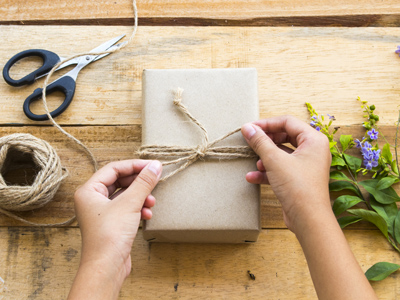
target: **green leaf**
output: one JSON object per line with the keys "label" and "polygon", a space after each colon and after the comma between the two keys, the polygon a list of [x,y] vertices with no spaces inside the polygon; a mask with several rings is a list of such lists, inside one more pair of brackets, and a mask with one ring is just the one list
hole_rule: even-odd
{"label": "green leaf", "polygon": [[386,143],[383,147],[381,156],[384,157],[389,164],[392,162],[392,154],[390,150],[390,146],[389,143]]}
{"label": "green leaf", "polygon": [[378,262],[371,267],[365,272],[365,276],[366,276],[368,280],[375,281],[379,281],[384,279],[394,272],[400,269],[400,265],[387,262]]}
{"label": "green leaf", "polygon": [[339,171],[334,171],[330,173],[330,177],[331,179],[340,180],[344,180],[353,182],[352,181],[352,180],[348,178],[345,174]]}
{"label": "green leaf", "polygon": [[366,191],[373,195],[378,202],[384,204],[389,204],[395,202],[400,201],[400,198],[392,187],[387,188],[382,190],[377,190],[376,187],[379,181],[378,179],[369,179],[371,180],[367,180],[359,182],[360,185],[364,187]]}
{"label": "green leaf", "polygon": [[330,144],[329,145],[330,149],[334,148],[336,146],[337,142],[333,141],[328,143]]}
{"label": "green leaf", "polygon": [[349,225],[357,222],[361,220],[362,220],[362,218],[355,216],[346,216],[344,217],[338,218],[337,220],[339,224],[342,229]]}
{"label": "green leaf", "polygon": [[394,173],[398,175],[399,175],[399,173],[397,165],[397,161],[395,160],[393,160],[391,164],[391,167]]}
{"label": "green leaf", "polygon": [[346,164],[346,162],[340,157],[338,157],[334,156],[333,158],[332,156],[332,161],[331,166],[345,166]]}
{"label": "green leaf", "polygon": [[336,216],[339,215],[348,209],[361,202],[363,202],[363,200],[358,197],[349,195],[344,195],[339,197],[334,201],[332,209],[333,209],[334,213]]}
{"label": "green leaf", "polygon": [[361,159],[347,154],[343,154],[343,156],[353,174],[356,174],[358,169],[360,169],[362,162],[362,160]]}
{"label": "green leaf", "polygon": [[354,142],[353,141],[352,135],[341,135],[340,138],[340,142],[342,146],[342,150],[343,152],[351,147]]}
{"label": "green leaf", "polygon": [[382,190],[385,189],[389,187],[395,183],[399,182],[399,178],[397,177],[389,176],[381,179],[376,186],[377,191],[378,190]]}
{"label": "green leaf", "polygon": [[363,209],[350,209],[346,211],[363,219],[373,224],[378,227],[385,237],[388,238],[388,227],[386,221],[378,214],[376,212]]}
{"label": "green leaf", "polygon": [[400,210],[399,210],[394,221],[394,234],[395,240],[398,242],[396,243],[400,243]]}
{"label": "green leaf", "polygon": [[394,223],[396,216],[398,212],[396,203],[394,202],[390,204],[382,204],[376,201],[374,197],[370,194],[370,204],[373,209],[386,221],[388,228],[388,233],[393,236],[394,230]]}
{"label": "green leaf", "polygon": [[363,197],[362,196],[359,191],[355,185],[347,181],[334,181],[336,182],[331,182],[329,185],[329,190],[332,191],[350,190],[354,192],[357,195],[361,197]]}

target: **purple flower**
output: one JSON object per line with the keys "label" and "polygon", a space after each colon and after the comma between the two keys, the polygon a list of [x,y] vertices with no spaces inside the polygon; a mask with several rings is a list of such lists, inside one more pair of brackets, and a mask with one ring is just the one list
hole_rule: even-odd
{"label": "purple flower", "polygon": [[364,147],[361,149],[362,155],[364,158],[365,159],[371,159],[373,158],[373,154],[371,150],[367,148]]}
{"label": "purple flower", "polygon": [[311,126],[315,126],[316,124],[316,122],[315,121],[311,121],[310,124]]}
{"label": "purple flower", "polygon": [[400,46],[397,46],[397,50],[395,52],[397,55],[398,53],[400,57]]}
{"label": "purple flower", "polygon": [[326,115],[330,118],[328,119],[335,121],[336,120],[334,116],[329,114]]}
{"label": "purple flower", "polygon": [[379,148],[378,150],[374,150],[372,151],[373,153],[373,159],[377,161],[378,161],[378,160],[380,157],[380,151],[381,151]]}
{"label": "purple flower", "polygon": [[318,121],[318,119],[316,115],[314,115],[314,116],[310,118],[314,121]]}
{"label": "purple flower", "polygon": [[363,146],[362,142],[361,142],[357,139],[355,139],[356,148],[361,148]]}
{"label": "purple flower", "polygon": [[[363,160],[364,165],[367,170],[371,170],[373,167],[377,167],[378,165],[378,161],[380,157],[380,151],[382,150],[372,150],[372,145],[368,142],[366,141],[363,146],[361,142],[360,141],[361,146],[361,150],[364,161]],[[357,139],[356,143],[359,142]]]}
{"label": "purple flower", "polygon": [[315,129],[318,131],[322,130],[321,129],[318,125]]}
{"label": "purple flower", "polygon": [[371,170],[373,167],[377,167],[378,166],[378,162],[374,160],[364,160],[363,162],[365,166],[365,167],[367,170]]}
{"label": "purple flower", "polygon": [[368,151],[369,150],[373,147],[372,146],[369,142],[366,141],[364,144],[364,149],[365,147]]}
{"label": "purple flower", "polygon": [[377,140],[378,138],[378,133],[380,132],[376,131],[373,127],[373,129],[367,132],[369,136],[372,140]]}

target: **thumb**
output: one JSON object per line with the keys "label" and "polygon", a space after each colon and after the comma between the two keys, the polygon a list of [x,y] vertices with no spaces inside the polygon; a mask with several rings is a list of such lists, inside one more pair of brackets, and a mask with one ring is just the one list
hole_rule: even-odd
{"label": "thumb", "polygon": [[251,148],[252,148],[261,159],[264,165],[264,166],[272,164],[276,161],[277,157],[276,156],[280,154],[280,150],[271,139],[259,126],[250,123],[246,123],[248,124],[243,125],[241,129],[242,134]]}
{"label": "thumb", "polygon": [[143,206],[146,197],[150,194],[157,184],[160,178],[162,170],[162,166],[160,162],[155,160],[149,162],[140,172],[132,183],[125,191],[122,195],[123,201],[128,200],[134,206],[129,206],[134,209],[135,212],[140,212]]}

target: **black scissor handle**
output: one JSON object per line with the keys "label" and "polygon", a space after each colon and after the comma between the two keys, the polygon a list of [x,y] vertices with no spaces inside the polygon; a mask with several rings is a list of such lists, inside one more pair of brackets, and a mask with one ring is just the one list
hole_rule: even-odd
{"label": "black scissor handle", "polygon": [[[60,57],[56,54],[50,51],[39,49],[29,49],[31,50],[26,50],[19,53],[13,56],[6,64],[3,69],[3,78],[9,85],[17,87],[33,83],[37,77],[45,74],[49,72],[53,67],[56,64],[60,61]],[[9,72],[12,66],[17,62],[22,59],[27,57],[41,57],[43,61],[43,65],[39,68],[31,73],[22,78],[18,80],[15,80],[10,77]]]}
{"label": "black scissor handle", "polygon": [[[46,87],[46,95],[56,91],[61,91],[65,96],[63,103],[56,109],[49,114],[54,118],[64,112],[72,101],[74,95],[76,84],[74,79],[68,76],[63,76]],[[37,121],[44,121],[49,119],[46,114],[38,115],[31,112],[30,107],[31,103],[37,100],[42,98],[43,90],[42,88],[38,88],[26,99],[23,105],[23,109],[25,114],[29,119]]]}

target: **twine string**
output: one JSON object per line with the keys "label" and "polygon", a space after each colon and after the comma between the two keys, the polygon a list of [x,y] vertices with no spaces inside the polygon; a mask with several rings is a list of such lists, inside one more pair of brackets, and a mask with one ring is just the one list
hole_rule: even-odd
{"label": "twine string", "polygon": [[[36,138],[28,134],[18,134],[16,135],[11,135],[0,138],[0,171],[4,172],[8,150],[12,147],[23,153],[31,153],[34,161],[41,169],[36,176],[32,185],[28,186],[8,185],[0,172],[0,213],[32,226],[41,226],[46,227],[65,226],[73,223],[76,219],[76,215],[68,220],[60,223],[46,224],[31,222],[11,212],[12,211],[23,211],[30,210],[42,207],[53,199],[61,183],[68,175],[67,170],[61,166],[60,160],[56,152],[47,142]],[[62,64],[78,57],[89,55],[94,56],[115,52],[120,50],[132,42],[136,34],[138,26],[138,15],[137,11],[136,0],[133,0],[134,22],[133,30],[127,42],[119,47],[106,51],[93,53],[89,52],[77,54],[69,57],[56,64],[50,71],[46,77],[43,86],[42,101],[46,114],[53,125],[56,128],[69,139],[81,147],[84,152],[89,158],[96,172],[98,168],[98,164],[96,158],[87,146],[71,134],[66,131],[55,121],[51,115],[47,104],[46,89],[53,74],[58,67]]]}
{"label": "twine string", "polygon": [[69,139],[78,144],[90,159],[95,171],[99,170],[98,169],[98,164],[96,159],[94,155],[87,146],[78,139],[71,134],[66,131],[55,121],[51,115],[47,104],[46,91],[46,87],[48,86],[50,78],[58,67],[62,64],[78,57],[89,55],[91,56],[95,56],[109,53],[113,53],[118,51],[130,44],[136,34],[138,26],[138,16],[137,9],[136,0],[133,0],[132,2],[134,14],[134,25],[132,33],[128,40],[125,44],[111,50],[101,52],[91,53],[89,52],[77,54],[69,57],[61,61],[54,66],[47,75],[43,85],[42,101],[45,109],[46,114],[54,126]]}
{"label": "twine string", "polygon": [[182,97],[183,89],[179,88],[175,91],[175,96],[173,102],[180,110],[185,115],[199,128],[202,134],[202,143],[195,147],[185,146],[145,145],[139,148],[138,153],[140,158],[173,159],[171,160],[162,162],[162,165],[183,164],[176,169],[159,180],[162,182],[182,171],[198,160],[207,158],[208,159],[214,159],[225,160],[243,158],[256,158],[257,156],[255,152],[248,146],[222,146],[216,147],[215,145],[241,130],[240,127],[211,142],[209,142],[208,132],[201,122],[193,116],[182,102]]}

